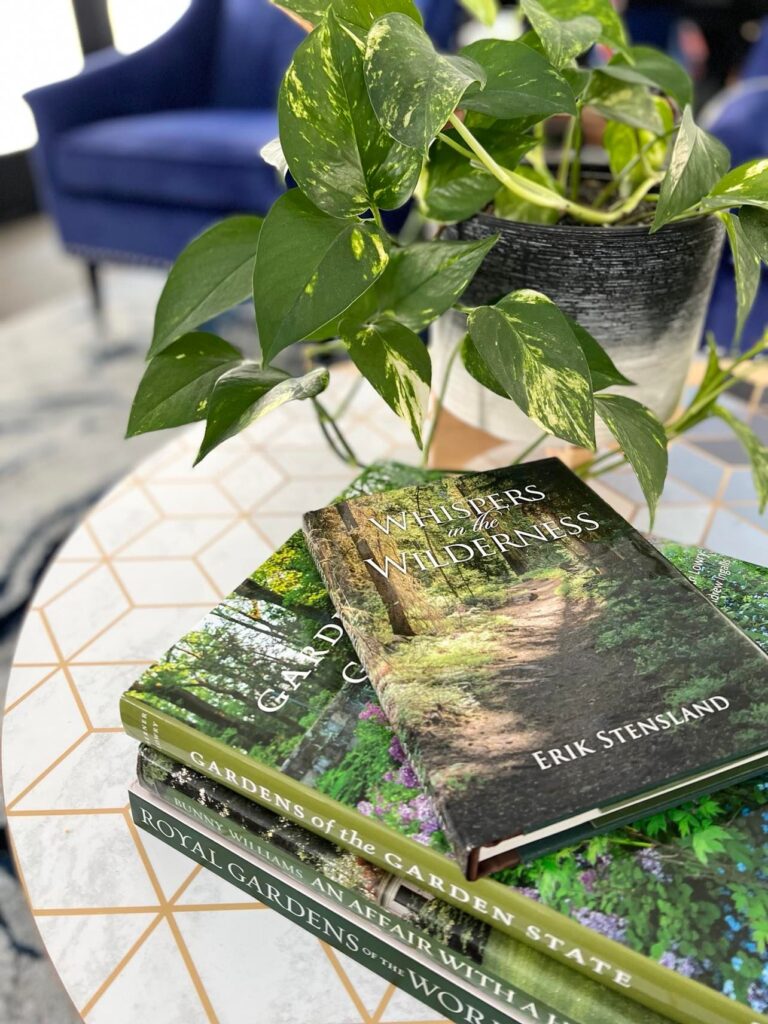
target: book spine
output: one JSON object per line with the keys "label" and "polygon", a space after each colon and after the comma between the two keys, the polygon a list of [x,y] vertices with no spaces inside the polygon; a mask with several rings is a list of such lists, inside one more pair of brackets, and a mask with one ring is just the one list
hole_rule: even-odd
{"label": "book spine", "polygon": [[268,765],[255,761],[242,752],[204,735],[192,727],[125,694],[120,705],[123,724],[128,734],[287,818],[407,880],[583,974],[681,1024],[768,1024],[768,1018],[703,986],[521,894],[515,889],[484,878],[468,884],[456,864],[435,850],[398,833],[381,822],[333,800]]}
{"label": "book spine", "polygon": [[[205,803],[180,787],[188,785],[194,775],[150,749],[142,748],[138,767],[139,781],[165,804],[240,847],[249,855],[303,880],[312,889],[364,921],[386,937],[393,936],[456,977],[460,984],[469,984],[505,1006],[525,1011],[536,1020],[561,1020],[564,1014],[570,1024],[605,1024],[606,1019],[621,1020],[623,1024],[668,1024],[668,1020],[555,962],[402,881],[265,810],[205,781]],[[245,804],[254,808],[255,813],[249,814]]]}
{"label": "book spine", "polygon": [[457,1024],[533,1024],[538,1019],[553,1024],[570,1024],[556,1015],[540,1018],[489,1003],[473,991],[458,985],[441,973],[437,973],[398,943],[383,940],[372,930],[346,914],[339,913],[315,894],[310,894],[299,881],[273,868],[268,869],[238,853],[227,844],[198,831],[171,811],[165,812],[132,791],[129,795],[132,819],[137,827],[152,835],[272,909],[340,952],[373,971],[378,975]]}

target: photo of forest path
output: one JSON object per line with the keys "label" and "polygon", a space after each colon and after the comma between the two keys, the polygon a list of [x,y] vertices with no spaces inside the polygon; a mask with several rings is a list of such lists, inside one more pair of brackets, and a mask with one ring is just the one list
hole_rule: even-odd
{"label": "photo of forest path", "polygon": [[601,807],[765,749],[763,720],[768,690],[768,661],[669,562],[556,459],[493,473],[453,478],[391,493],[361,497],[307,516],[309,545],[324,572],[334,602],[358,648],[383,707],[445,823],[446,833],[457,854]]}

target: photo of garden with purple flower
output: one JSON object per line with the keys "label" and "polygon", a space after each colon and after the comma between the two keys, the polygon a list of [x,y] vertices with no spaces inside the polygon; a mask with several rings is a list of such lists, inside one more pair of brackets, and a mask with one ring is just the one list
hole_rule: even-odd
{"label": "photo of garden with purple flower", "polygon": [[[432,805],[359,668],[349,641],[339,633],[333,609],[300,534],[296,534],[133,685],[129,693],[209,737],[308,784],[365,815],[375,817],[416,842],[447,854],[447,843]],[[763,1013],[768,1005],[768,779],[724,791],[495,875],[495,879],[685,976],[697,979]],[[730,561],[727,572],[718,556],[703,557],[692,548],[665,544],[662,551],[759,644],[768,650],[768,570]],[[483,954],[485,966],[505,978],[506,945],[488,941]],[[372,480],[379,488],[387,482],[377,469]]]}
{"label": "photo of garden with purple flower", "polygon": [[366,794],[354,804],[363,815],[375,817],[418,842],[447,852],[448,848],[434,805],[420,785],[416,772],[406,757],[398,737],[393,734],[382,709],[371,699],[359,713],[354,746],[337,768],[331,769],[317,781],[317,788],[343,802],[354,802],[354,791]]}

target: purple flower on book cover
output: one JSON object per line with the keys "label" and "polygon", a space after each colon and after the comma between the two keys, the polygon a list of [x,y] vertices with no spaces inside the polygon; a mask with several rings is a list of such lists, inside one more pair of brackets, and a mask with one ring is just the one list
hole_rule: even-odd
{"label": "purple flower on book cover", "polygon": [[616,941],[622,942],[626,933],[627,923],[625,919],[617,915],[587,908],[579,908],[573,915],[574,919],[581,924]]}
{"label": "purple flower on book cover", "polygon": [[359,713],[358,718],[361,720],[372,720],[377,721],[383,724],[387,724],[386,716],[380,706],[372,702],[368,702]]}

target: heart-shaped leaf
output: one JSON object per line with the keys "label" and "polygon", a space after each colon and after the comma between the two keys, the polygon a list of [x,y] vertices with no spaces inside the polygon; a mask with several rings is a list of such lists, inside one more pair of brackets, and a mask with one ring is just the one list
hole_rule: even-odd
{"label": "heart-shaped leaf", "polygon": [[483,260],[499,236],[494,235],[479,241],[435,241],[413,244],[394,253],[386,270],[376,285],[377,303],[381,314],[397,321],[414,331],[420,331],[453,305],[462,295],[477,272]]}
{"label": "heart-shaped leaf", "polygon": [[485,83],[468,88],[461,102],[463,108],[499,118],[516,118],[532,116],[541,119],[557,113],[576,113],[575,100],[571,89],[546,58],[521,42],[491,39],[477,41],[462,49],[461,55],[479,65],[485,73]]}
{"label": "heart-shaped leaf", "polygon": [[739,166],[728,172],[716,183],[703,201],[702,206],[708,210],[718,210],[741,206],[754,206],[765,210],[768,209],[768,159],[757,159]]}
{"label": "heart-shaped leaf", "polygon": [[336,217],[350,217],[374,207],[393,209],[403,204],[410,196],[418,181],[422,160],[416,150],[395,141],[379,124],[368,96],[363,70],[363,57],[357,44],[330,10],[320,24],[298,48],[283,80],[278,101],[280,140],[290,171],[303,192],[321,209]]}
{"label": "heart-shaped leaf", "polygon": [[126,436],[130,437],[147,432],[174,427],[204,419],[207,414],[208,397],[217,379],[242,360],[242,353],[223,339],[210,333],[196,332],[184,336],[171,344],[150,361],[139,385],[131,410]]}
{"label": "heart-shaped leaf", "polygon": [[662,182],[654,220],[651,230],[656,231],[671,220],[699,203],[716,184],[725,172],[730,162],[730,156],[726,147],[711,135],[695,124],[690,107],[686,107],[684,111],[670,159],[669,167]]}
{"label": "heart-shaped leaf", "polygon": [[748,425],[744,423],[726,408],[716,405],[713,409],[714,414],[723,420],[729,425],[743,445],[749,457],[760,513],[763,513],[768,505],[768,448]]}
{"label": "heart-shaped leaf", "polygon": [[148,358],[156,355],[178,338],[250,297],[252,289],[253,267],[263,221],[261,217],[244,215],[227,218],[207,230],[185,248],[174,263],[162,292],[156,309],[153,336]]}
{"label": "heart-shaped leaf", "polygon": [[608,354],[599,342],[583,327],[573,319],[563,314],[581,347],[588,364],[594,392],[613,386],[633,386],[633,382],[628,379],[619,371]]}
{"label": "heart-shaped leaf", "polygon": [[607,118],[640,129],[646,129],[656,135],[663,134],[664,125],[654,102],[653,97],[647,86],[618,80],[605,73],[605,69],[597,69],[593,74],[589,89],[585,97],[585,102]]}
{"label": "heart-shaped leaf", "polygon": [[265,365],[290,344],[307,337],[338,316],[369,288],[385,269],[388,259],[385,237],[371,222],[331,217],[319,210],[298,189],[292,189],[276,201],[265,220],[254,272],[254,295],[259,336]]}
{"label": "heart-shaped leaf", "polygon": [[609,121],[606,125],[603,133],[602,144],[608,155],[609,165],[614,178],[618,178],[629,164],[634,161],[633,169],[627,172],[625,176],[626,187],[631,188],[639,185],[645,175],[641,164],[638,158],[640,148],[637,130],[617,121]]}
{"label": "heart-shaped leaf", "polygon": [[602,27],[601,40],[615,48],[622,49],[626,47],[626,36],[621,18],[610,0],[538,0],[542,7],[553,17],[562,21],[568,21],[584,16],[591,16],[599,21]]}
{"label": "heart-shaped leaf", "polygon": [[725,224],[733,259],[737,305],[734,344],[740,340],[744,326],[753,306],[760,283],[761,269],[760,257],[751,244],[740,222],[740,218],[727,212],[719,214]]}
{"label": "heart-shaped leaf", "polygon": [[768,263],[768,211],[755,207],[747,206],[740,209],[739,220],[745,236],[762,261]]}
{"label": "heart-shaped leaf", "polygon": [[359,28],[367,30],[377,18],[392,12],[400,12],[410,17],[419,24],[422,24],[422,17],[413,0],[270,0],[276,5],[292,12],[312,25],[318,25],[329,9],[339,18]]}
{"label": "heart-shaped leaf", "polygon": [[484,387],[498,396],[511,401],[510,397],[493,375],[479,354],[471,336],[467,334],[461,344],[460,353],[463,365],[469,374]]}
{"label": "heart-shaped leaf", "polygon": [[299,378],[290,377],[282,371],[270,368],[264,368],[252,361],[244,361],[239,365],[219,377],[210,395],[206,430],[195,464],[200,461],[216,447],[254,422],[287,402],[313,398],[327,387],[329,380],[328,371],[323,368],[315,369]]}
{"label": "heart-shaped leaf", "polygon": [[428,35],[408,17],[401,14],[390,14],[376,21],[368,34],[365,62],[365,76],[371,101],[379,121],[394,139],[424,153],[455,109],[468,87],[474,82],[484,83],[485,75],[479,65],[465,57],[445,57],[436,52]]}
{"label": "heart-shaped leaf", "polygon": [[594,404],[588,363],[581,346],[567,320],[554,303],[540,293],[528,290],[512,292],[494,306],[475,308],[468,318],[470,335],[478,353],[493,377],[524,412],[545,431],[583,447],[594,449]]}
{"label": "heart-shaped leaf", "polygon": [[658,501],[663,491],[668,467],[667,436],[663,425],[651,411],[633,399],[616,395],[595,395],[595,405],[597,414],[604,422],[623,450],[638,479],[649,509],[652,526]]}
{"label": "heart-shaped leaf", "polygon": [[360,371],[397,415],[404,419],[409,425],[418,445],[422,447],[422,429],[427,410],[431,380],[431,362],[426,348],[419,336],[399,323],[387,320],[360,327],[355,325],[342,325],[342,336],[348,347],[351,358]]}
{"label": "heart-shaped leaf", "polygon": [[657,87],[664,93],[674,99],[681,109],[691,104],[693,97],[693,85],[690,77],[679,62],[662,51],[650,46],[633,46],[628,49],[626,56],[622,54],[614,56],[607,67],[617,69],[621,67],[632,70]]}
{"label": "heart-shaped leaf", "polygon": [[562,20],[553,16],[538,0],[521,0],[521,8],[537,35],[548,58],[555,67],[560,69],[571,63],[577,57],[588,50],[602,34],[602,24],[595,18],[588,15],[578,15],[573,18]]}

